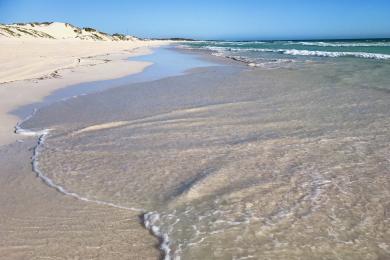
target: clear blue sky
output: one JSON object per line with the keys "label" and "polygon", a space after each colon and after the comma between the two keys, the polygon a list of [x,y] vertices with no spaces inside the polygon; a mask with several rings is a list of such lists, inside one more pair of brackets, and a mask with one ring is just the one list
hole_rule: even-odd
{"label": "clear blue sky", "polygon": [[390,0],[220,0],[131,0],[127,1],[115,0],[0,0],[0,23],[43,21],[59,21],[68,22],[80,27],[92,27],[111,33],[127,33],[142,37],[187,37],[201,39],[303,39],[312,38],[354,38],[377,37],[390,37]]}

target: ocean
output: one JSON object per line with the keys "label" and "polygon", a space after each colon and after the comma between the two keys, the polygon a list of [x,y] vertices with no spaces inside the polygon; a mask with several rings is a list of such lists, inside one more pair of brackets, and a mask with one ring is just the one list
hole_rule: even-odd
{"label": "ocean", "polygon": [[367,40],[330,40],[316,41],[312,40],[308,41],[202,41],[188,42],[183,45],[188,48],[211,50],[216,55],[227,57],[245,62],[251,66],[255,66],[269,68],[277,68],[283,66],[287,67],[300,63],[311,61],[318,61],[320,57],[351,57],[367,59],[390,60],[390,39],[369,39]]}

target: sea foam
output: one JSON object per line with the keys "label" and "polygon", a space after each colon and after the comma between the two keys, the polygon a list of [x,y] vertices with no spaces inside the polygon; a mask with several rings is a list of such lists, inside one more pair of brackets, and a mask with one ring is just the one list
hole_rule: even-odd
{"label": "sea foam", "polygon": [[208,47],[209,50],[221,52],[225,51],[236,52],[240,51],[241,52],[245,51],[262,52],[271,52],[284,54],[298,56],[310,56],[333,57],[333,58],[340,57],[355,57],[360,58],[375,59],[386,60],[390,59],[390,54],[373,53],[363,52],[348,52],[326,51],[300,50],[296,49],[277,49],[255,48],[247,48],[243,49],[239,48],[221,47]]}
{"label": "sea foam", "polygon": [[320,51],[302,50],[292,49],[288,49],[286,50],[282,49],[280,50],[276,50],[279,52],[290,55],[295,55],[312,56],[333,57],[354,57],[372,59],[379,59],[386,60],[390,59],[390,55],[388,54],[373,53],[359,52],[342,52]]}
{"label": "sea foam", "polygon": [[358,42],[354,43],[344,42],[303,42],[305,41],[299,42],[293,42],[291,41],[287,43],[293,45],[294,45],[298,44],[308,46],[330,47],[390,47],[390,42]]}
{"label": "sea foam", "polygon": [[[159,223],[160,219],[160,214],[156,212],[150,212],[143,215],[143,220],[145,228],[149,230],[155,237],[159,238],[160,242],[160,249],[163,251],[164,255],[164,260],[171,260],[171,253],[170,240],[168,234],[163,232],[162,231],[158,223]],[[174,256],[173,260],[179,260],[179,258],[175,257]]]}

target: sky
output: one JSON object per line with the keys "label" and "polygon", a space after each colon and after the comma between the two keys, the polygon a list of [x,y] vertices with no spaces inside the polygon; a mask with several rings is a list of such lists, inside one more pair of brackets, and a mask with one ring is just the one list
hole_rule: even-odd
{"label": "sky", "polygon": [[251,40],[304,39],[353,38],[390,38],[390,0],[127,0],[0,0],[0,23],[31,22],[57,21],[70,23],[80,27],[92,27],[108,33],[121,33],[150,38],[182,37],[200,39]]}

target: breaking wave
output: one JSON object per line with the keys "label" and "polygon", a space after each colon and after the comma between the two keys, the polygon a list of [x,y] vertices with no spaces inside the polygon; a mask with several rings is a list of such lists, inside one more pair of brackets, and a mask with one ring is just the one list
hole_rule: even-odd
{"label": "breaking wave", "polygon": [[341,52],[335,51],[325,51],[309,50],[287,49],[278,49],[256,48],[238,48],[222,47],[213,46],[209,47],[205,47],[206,49],[217,52],[221,55],[227,52],[266,52],[277,53],[296,56],[311,56],[330,57],[334,58],[339,57],[353,57],[371,59],[386,60],[390,60],[390,54],[373,53],[363,52],[339,51]]}
{"label": "breaking wave", "polygon": [[373,53],[359,52],[343,52],[321,51],[301,50],[293,49],[289,49],[287,50],[276,50],[284,54],[293,55],[313,56],[330,57],[354,57],[372,59],[377,59],[386,60],[390,59],[390,55],[388,54]]}
{"label": "breaking wave", "polygon": [[289,42],[289,44],[298,44],[307,46],[311,46],[330,47],[390,47],[390,42],[320,42],[307,42],[303,41],[301,42]]}

